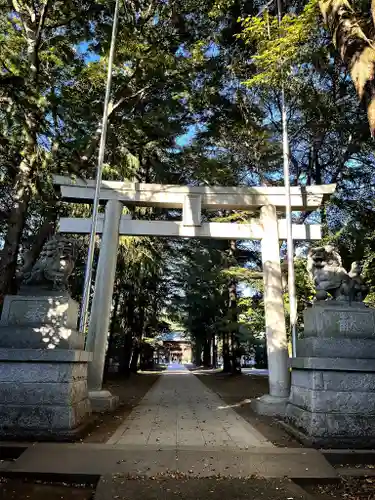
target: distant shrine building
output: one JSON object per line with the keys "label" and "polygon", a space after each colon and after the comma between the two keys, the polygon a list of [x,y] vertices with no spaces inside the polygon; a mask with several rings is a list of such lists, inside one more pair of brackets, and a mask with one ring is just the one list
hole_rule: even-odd
{"label": "distant shrine building", "polygon": [[192,363],[192,348],[190,339],[185,332],[178,331],[176,332],[168,332],[157,337],[159,346],[155,349],[154,356],[154,361],[158,363]]}

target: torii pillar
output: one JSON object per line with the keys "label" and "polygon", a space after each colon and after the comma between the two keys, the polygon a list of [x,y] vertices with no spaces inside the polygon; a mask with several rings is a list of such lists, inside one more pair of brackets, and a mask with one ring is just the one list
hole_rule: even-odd
{"label": "torii pillar", "polygon": [[255,411],[260,414],[274,416],[284,416],[290,390],[290,375],[288,367],[288,350],[286,326],[283,299],[282,281],[277,214],[275,205],[268,205],[261,208],[261,219],[264,233],[261,242],[264,288],[264,300],[269,379],[269,394],[263,396],[254,401],[252,405]]}
{"label": "torii pillar", "polygon": [[123,206],[123,202],[116,200],[109,200],[106,204],[104,222],[104,226],[95,283],[94,295],[91,309],[89,326],[85,349],[93,353],[93,358],[88,367],[88,377],[87,381],[90,401],[92,410],[96,412],[112,411],[118,406],[119,398],[112,395],[109,391],[102,388],[109,326],[111,314],[113,291],[114,286],[119,239],[119,227]]}

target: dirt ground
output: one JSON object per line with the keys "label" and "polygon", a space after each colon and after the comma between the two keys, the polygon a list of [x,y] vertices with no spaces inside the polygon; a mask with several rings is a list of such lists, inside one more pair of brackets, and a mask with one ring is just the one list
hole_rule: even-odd
{"label": "dirt ground", "polygon": [[336,484],[319,485],[306,487],[306,491],[314,498],[318,500],[375,500],[375,478],[348,478],[342,480]]}
{"label": "dirt ground", "polygon": [[154,478],[154,480],[146,479],[127,479],[119,474],[111,478],[103,477],[98,486],[95,500],[110,500],[114,499],[125,500],[232,500],[313,500],[293,483],[286,479],[267,479],[254,477],[243,479],[216,477],[204,478],[174,477]]}
{"label": "dirt ground", "polygon": [[140,374],[132,375],[129,379],[121,380],[116,380],[110,381],[105,384],[104,388],[108,390],[113,394],[119,396],[120,400],[120,406],[114,413],[98,415],[93,425],[89,430],[88,433],[81,441],[85,443],[103,443],[107,441],[124,419],[130,414],[132,410],[140,401],[159,377],[159,373],[149,373],[145,372]]}
{"label": "dirt ground", "polygon": [[247,374],[231,375],[209,370],[205,371],[200,370],[193,372],[205,385],[217,394],[240,415],[260,432],[275,445],[281,447],[301,447],[302,445],[287,433],[275,419],[271,417],[261,416],[257,415],[251,408],[251,401],[264,394],[268,393],[268,381],[267,377],[256,375],[252,376]]}
{"label": "dirt ground", "polygon": [[47,484],[40,482],[25,482],[19,479],[8,479],[2,478],[0,481],[0,499],[3,500],[90,500],[94,497],[95,487],[79,486],[67,485]]}

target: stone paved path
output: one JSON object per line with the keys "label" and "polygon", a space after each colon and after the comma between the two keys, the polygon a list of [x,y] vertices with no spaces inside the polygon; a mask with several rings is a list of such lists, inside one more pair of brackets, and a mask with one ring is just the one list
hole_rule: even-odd
{"label": "stone paved path", "polygon": [[215,449],[226,448],[237,449],[247,449],[251,447],[272,447],[273,445],[261,434],[240,416],[182,365],[172,365],[159,379],[129,416],[120,426],[108,441],[108,444],[113,444],[148,447],[164,449],[176,448]]}

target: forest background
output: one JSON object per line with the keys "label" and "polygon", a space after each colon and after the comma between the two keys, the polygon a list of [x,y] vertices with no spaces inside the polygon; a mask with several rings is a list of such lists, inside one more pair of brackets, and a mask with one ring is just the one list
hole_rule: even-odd
{"label": "forest background", "polygon": [[[281,114],[281,86],[286,90],[291,185],[337,184],[336,193],[318,213],[293,213],[295,223],[318,222],[323,224],[324,242],[331,241],[338,247],[346,268],[355,260],[364,262],[364,274],[372,289],[367,302],[375,304],[374,132],[375,128],[374,79],[374,10],[371,1],[324,0],[284,1],[282,20],[278,23],[276,2],[261,0],[126,0],[121,4],[104,171],[104,179],[196,185],[283,186],[283,170]],[[61,204],[50,181],[54,173],[94,179],[96,166],[114,2],[101,0],[0,0],[0,248],[0,302],[6,293],[16,293],[23,275],[34,265],[46,240],[54,233],[60,215],[90,216],[90,205]],[[264,345],[264,320],[259,243],[122,237],[119,248],[110,332],[110,348],[119,354],[121,373],[127,374],[138,369],[140,356],[162,331],[183,330],[194,340],[196,364],[213,365],[222,354],[225,371],[237,370],[236,358]],[[307,244],[297,246],[295,260],[300,328],[303,310],[314,294],[305,269]],[[88,238],[78,237],[79,257],[71,283],[73,297],[81,301]],[[138,209],[131,211],[135,219],[177,220],[182,216],[178,210]],[[246,222],[255,213],[234,211],[204,212],[204,221]],[[285,309],[288,322],[288,291],[285,283]],[[279,249],[284,262],[287,253],[284,242]]]}

